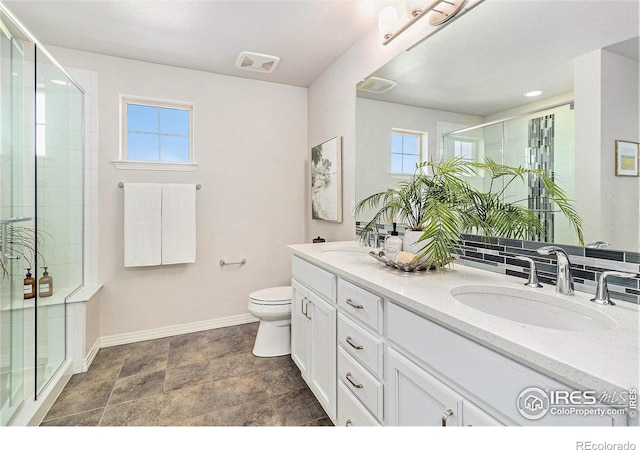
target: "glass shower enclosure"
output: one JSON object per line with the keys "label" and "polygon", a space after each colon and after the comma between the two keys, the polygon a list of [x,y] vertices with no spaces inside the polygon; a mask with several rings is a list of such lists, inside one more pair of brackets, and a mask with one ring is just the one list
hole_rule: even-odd
{"label": "glass shower enclosure", "polygon": [[64,71],[11,15],[0,5],[0,236],[2,247],[0,261],[0,425],[8,425],[25,403],[35,401],[67,360],[66,337],[66,299],[83,284],[83,147],[84,135],[83,92]]}
{"label": "glass shower enclosure", "polygon": [[[443,134],[442,155],[444,159],[457,157],[472,162],[482,162],[489,158],[496,162],[510,166],[541,170],[566,192],[569,198],[574,197],[574,111],[571,102],[524,115]],[[508,201],[520,204],[535,212],[544,225],[544,232],[534,236],[529,236],[527,240],[573,244],[577,244],[572,226],[563,214],[557,214],[557,210],[538,176],[530,175],[524,183],[515,183],[505,186],[504,196]],[[480,172],[469,181],[477,188],[487,192],[492,180]]]}

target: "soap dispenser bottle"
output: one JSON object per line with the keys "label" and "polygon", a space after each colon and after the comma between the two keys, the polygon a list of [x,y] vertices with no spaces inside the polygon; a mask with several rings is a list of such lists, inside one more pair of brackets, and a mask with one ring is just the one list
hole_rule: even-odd
{"label": "soap dispenser bottle", "polygon": [[385,253],[389,259],[394,259],[398,253],[402,251],[402,239],[399,238],[396,228],[397,223],[393,223],[393,229],[390,233],[390,235],[386,238],[385,243]]}
{"label": "soap dispenser bottle", "polygon": [[43,276],[39,280],[39,297],[50,297],[53,293],[53,279],[49,274],[46,266],[44,269]]}
{"label": "soap dispenser bottle", "polygon": [[30,299],[34,298],[36,294],[35,289],[35,279],[33,278],[29,268],[26,268],[27,273],[24,280],[24,299]]}

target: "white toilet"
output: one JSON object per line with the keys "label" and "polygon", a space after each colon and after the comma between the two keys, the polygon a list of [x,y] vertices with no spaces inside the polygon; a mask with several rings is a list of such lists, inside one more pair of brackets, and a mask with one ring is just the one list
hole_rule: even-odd
{"label": "white toilet", "polygon": [[291,353],[291,314],[292,290],[291,285],[264,289],[251,293],[248,307],[251,314],[261,320],[253,348],[253,355],[261,357],[267,357],[287,355]]}

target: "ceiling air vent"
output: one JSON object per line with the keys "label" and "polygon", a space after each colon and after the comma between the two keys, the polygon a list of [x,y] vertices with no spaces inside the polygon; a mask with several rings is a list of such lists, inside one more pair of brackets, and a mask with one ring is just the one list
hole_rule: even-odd
{"label": "ceiling air vent", "polygon": [[280,59],[279,57],[256,53],[244,51],[238,55],[236,62],[236,67],[241,69],[264,73],[272,73],[278,65]]}
{"label": "ceiling air vent", "polygon": [[397,85],[397,82],[390,80],[382,78],[376,77],[369,77],[358,84],[357,89],[362,91],[379,94],[383,93],[391,89]]}

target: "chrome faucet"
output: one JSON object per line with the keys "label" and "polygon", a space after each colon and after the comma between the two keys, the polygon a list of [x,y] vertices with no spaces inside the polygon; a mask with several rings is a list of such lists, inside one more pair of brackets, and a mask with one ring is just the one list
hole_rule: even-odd
{"label": "chrome faucet", "polygon": [[380,234],[378,229],[377,226],[373,226],[375,227],[369,232],[367,245],[375,249],[379,247],[379,244]]}
{"label": "chrome faucet", "polygon": [[591,301],[601,305],[616,305],[610,298],[607,283],[607,277],[612,276],[624,278],[633,278],[637,275],[633,273],[620,272],[616,271],[605,271],[600,274],[597,285],[596,289],[596,293],[595,297],[591,299]]}
{"label": "chrome faucet", "polygon": [[567,253],[562,248],[555,246],[546,246],[537,249],[537,252],[542,255],[548,255],[555,254],[556,256],[557,271],[556,276],[556,292],[560,294],[569,295],[574,295],[574,285],[570,262]]}

